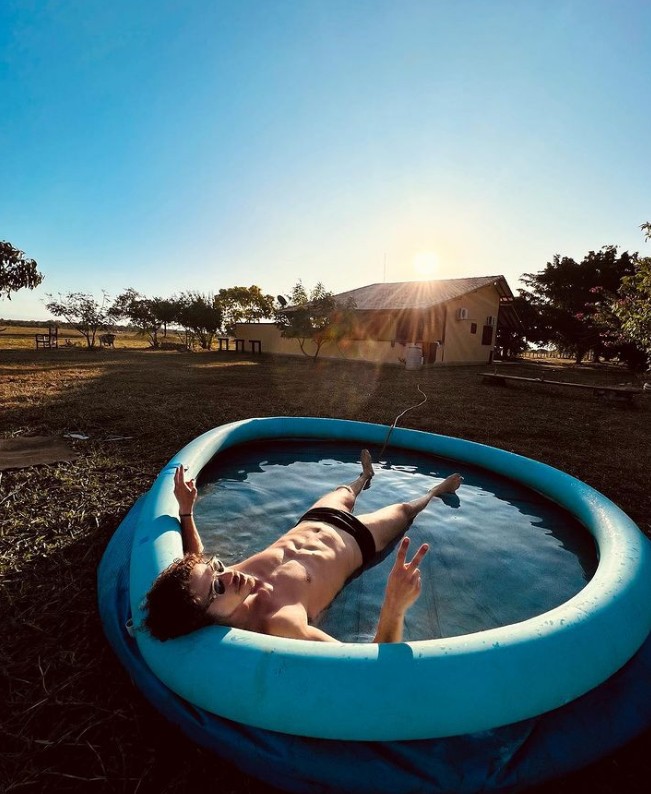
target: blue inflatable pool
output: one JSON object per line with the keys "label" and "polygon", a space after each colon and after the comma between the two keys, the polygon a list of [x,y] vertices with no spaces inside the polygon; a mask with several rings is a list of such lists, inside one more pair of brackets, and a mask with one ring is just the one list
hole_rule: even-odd
{"label": "blue inflatable pool", "polygon": [[[327,438],[382,445],[388,427],[339,420],[272,418],[247,420],[218,428],[193,441],[175,456],[121,527],[120,553],[112,542],[100,568],[100,605],[108,637],[143,690],[168,717],[177,722],[201,744],[212,746],[246,768],[251,747],[271,749],[276,760],[263,771],[268,782],[298,791],[351,788],[363,791],[417,791],[416,781],[430,780],[429,791],[505,789],[525,779],[530,784],[588,762],[632,737],[651,722],[651,698],[633,690],[640,675],[648,676],[651,652],[647,638],[651,627],[651,546],[635,526],[614,504],[581,482],[548,466],[483,445],[414,431],[394,430],[394,445],[481,466],[517,480],[566,507],[595,535],[601,559],[595,576],[577,596],[552,611],[518,624],[456,638],[389,645],[328,645],[269,637],[217,626],[162,644],[140,631],[131,640],[122,626],[130,614],[138,625],[141,601],[157,575],[182,551],[171,482],[174,466],[183,461],[192,477],[220,450],[259,438]],[[287,688],[302,693],[287,707]],[[128,562],[124,556],[125,538],[132,551]],[[361,757],[370,760],[363,772],[358,762]]]}

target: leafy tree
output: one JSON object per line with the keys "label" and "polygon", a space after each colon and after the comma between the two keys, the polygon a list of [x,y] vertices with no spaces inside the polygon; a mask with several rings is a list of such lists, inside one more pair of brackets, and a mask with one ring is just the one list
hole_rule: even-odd
{"label": "leafy tree", "polygon": [[643,347],[624,325],[622,321],[622,313],[626,308],[628,302],[621,297],[623,285],[630,277],[624,277],[617,295],[602,289],[594,289],[595,297],[593,308],[594,321],[602,327],[602,338],[604,342],[604,349],[603,354],[606,361],[616,357],[634,371],[643,369],[647,360],[647,353]]}
{"label": "leafy tree", "polygon": [[[651,363],[651,258],[635,256],[634,271],[631,275],[623,276],[617,295],[612,299],[611,308],[612,314],[618,319],[620,332],[623,338],[643,352],[643,356],[639,364],[640,370]],[[645,232],[646,241],[651,240],[651,223],[644,223],[641,227]]]}
{"label": "leafy tree", "polygon": [[[633,370],[641,370],[648,366],[651,361],[651,259],[634,254],[632,258],[633,264],[633,272],[623,277],[616,292],[600,289],[593,290],[596,294],[595,306],[598,319],[608,330],[604,335],[608,340],[608,353],[614,353]],[[647,240],[651,239],[651,223],[641,224]]]}
{"label": "leafy tree", "polygon": [[152,309],[163,330],[163,336],[166,337],[169,324],[176,322],[179,309],[179,304],[177,300],[171,299],[152,298]]}
{"label": "leafy tree", "polygon": [[149,299],[130,287],[118,296],[110,310],[110,315],[116,319],[128,319],[138,330],[141,334],[147,337],[152,347],[158,347],[158,332],[161,326],[161,322],[156,312],[156,299]]}
{"label": "leafy tree", "polygon": [[47,310],[56,317],[62,317],[83,335],[86,340],[89,349],[95,347],[96,334],[101,330],[111,330],[113,326],[112,317],[109,306],[109,296],[103,290],[101,302],[93,296],[85,293],[68,293],[64,295],[58,294],[58,300],[53,300],[52,295],[48,295],[49,301],[46,305]]}
{"label": "leafy tree", "polygon": [[223,315],[223,322],[226,333],[234,335],[236,324],[240,322],[258,322],[263,319],[274,317],[274,297],[263,293],[258,286],[252,284],[250,288],[238,286],[220,290],[214,300],[221,310]]}
{"label": "leafy tree", "polygon": [[505,359],[515,358],[527,349],[527,328],[531,327],[534,321],[528,319],[530,315],[533,319],[537,316],[532,310],[527,300],[520,296],[515,296],[512,305],[521,324],[520,328],[517,329],[508,327],[500,323],[497,328],[495,345],[497,351],[500,351],[501,357]]}
{"label": "leafy tree", "polygon": [[[342,306],[337,305],[334,294],[326,290],[320,281],[308,295],[300,279],[293,288],[289,296],[290,305],[284,304],[276,309],[275,322],[283,337],[296,339],[303,354],[316,360],[323,345],[327,342],[339,342],[350,332],[352,325],[354,304],[350,302]],[[309,352],[306,346],[308,342],[313,346],[313,352]]]}
{"label": "leafy tree", "polygon": [[186,343],[192,339],[197,338],[202,349],[210,349],[215,335],[222,330],[222,312],[220,307],[216,304],[213,296],[190,291],[181,295],[178,300],[177,322],[184,327],[186,334]]}
{"label": "leafy tree", "polygon": [[613,311],[621,322],[622,333],[627,337],[638,344],[646,351],[647,355],[651,355],[651,257],[637,259],[635,266],[635,270],[632,275],[624,277],[618,293],[618,297],[613,306]]}
{"label": "leafy tree", "polygon": [[33,289],[41,283],[44,276],[38,272],[36,261],[26,257],[24,253],[5,241],[0,241],[0,298],[5,297],[11,300],[11,293],[23,288]]}
{"label": "leafy tree", "polygon": [[522,279],[529,289],[520,291],[521,296],[529,303],[531,311],[528,318],[527,339],[541,343],[553,343],[561,350],[572,351],[578,364],[591,349],[597,358],[604,353],[613,340],[608,336],[610,328],[601,321],[596,299],[600,293],[616,293],[622,278],[633,274],[635,257],[625,252],[618,256],[616,246],[605,246],[598,252],[590,251],[581,262],[558,255],[539,273],[523,275]]}

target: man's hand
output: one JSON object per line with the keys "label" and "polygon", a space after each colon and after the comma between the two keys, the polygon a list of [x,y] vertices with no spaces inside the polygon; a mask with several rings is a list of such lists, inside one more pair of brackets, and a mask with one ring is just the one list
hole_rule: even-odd
{"label": "man's hand", "polygon": [[174,475],[174,494],[179,505],[179,516],[184,554],[203,552],[203,545],[194,521],[193,508],[197,498],[197,490],[193,479],[186,482],[184,478],[184,467],[180,464],[176,469]]}
{"label": "man's hand", "polygon": [[388,578],[384,602],[381,610],[375,642],[400,642],[402,639],[404,616],[408,608],[417,600],[421,590],[421,575],[418,567],[428,550],[428,544],[422,544],[409,564],[405,561],[410,541],[406,536],[401,542],[397,554],[396,560]]}
{"label": "man's hand", "polygon": [[174,493],[179,505],[179,512],[181,515],[186,514],[191,514],[197,498],[197,491],[194,478],[186,482],[184,478],[184,467],[180,465],[175,469],[174,480]]}
{"label": "man's hand", "polygon": [[410,541],[408,537],[404,537],[401,542],[397,554],[396,560],[388,578],[385,603],[390,602],[393,608],[404,613],[417,600],[421,590],[421,575],[418,567],[430,547],[426,544],[421,545],[410,563],[405,562]]}

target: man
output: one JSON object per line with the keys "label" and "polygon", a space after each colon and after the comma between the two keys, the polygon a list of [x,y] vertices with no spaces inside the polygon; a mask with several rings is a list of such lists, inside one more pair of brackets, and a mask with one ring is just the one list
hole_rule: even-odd
{"label": "man", "polygon": [[[193,480],[185,481],[183,467],[177,467],[174,479],[174,491],[179,507],[184,557],[171,565],[158,577],[147,596],[145,624],[154,637],[163,640],[182,635],[207,625],[218,624],[289,638],[334,642],[338,641],[310,623],[332,602],[350,577],[404,531],[433,498],[457,490],[463,479],[455,473],[416,500],[392,505],[357,517],[352,515],[357,495],[369,485],[374,472],[369,451],[361,452],[362,473],[351,484],[340,486],[317,501],[293,528],[264,550],[232,566],[224,566],[217,558],[207,558],[192,514],[198,491]],[[411,560],[407,562],[409,540],[406,536],[401,542],[388,581],[374,642],[401,642],[405,612],[419,597],[421,586],[419,565],[428,550],[427,544],[422,544]]]}

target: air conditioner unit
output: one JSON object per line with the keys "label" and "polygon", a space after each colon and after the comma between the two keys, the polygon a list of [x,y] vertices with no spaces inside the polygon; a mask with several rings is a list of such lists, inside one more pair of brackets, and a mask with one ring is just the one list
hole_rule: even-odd
{"label": "air conditioner unit", "polygon": [[486,319],[486,325],[491,326],[495,326],[496,324],[496,317],[494,316],[488,316]]}
{"label": "air conditioner unit", "polygon": [[469,314],[468,313],[468,309],[462,307],[457,310],[457,319],[461,320],[465,320],[468,319]]}

